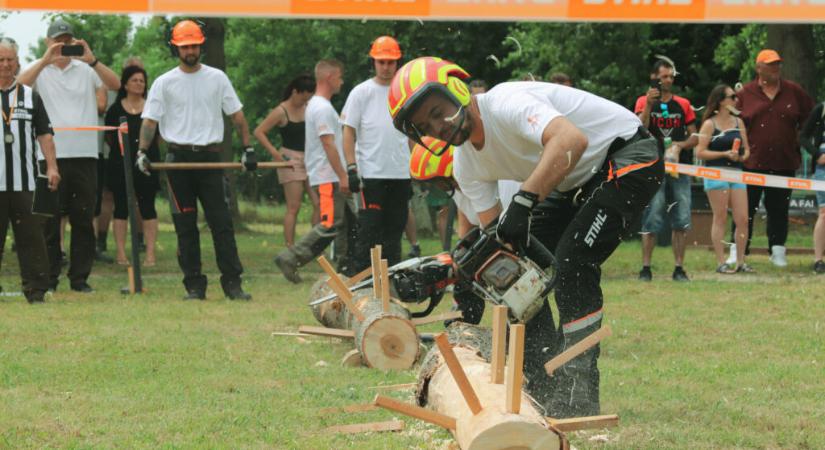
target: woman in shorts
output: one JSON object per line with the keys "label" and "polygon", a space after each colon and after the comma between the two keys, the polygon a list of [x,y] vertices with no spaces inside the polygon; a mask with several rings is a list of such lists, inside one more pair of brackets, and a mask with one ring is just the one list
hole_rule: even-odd
{"label": "woman in shorts", "polygon": [[[744,184],[704,178],[704,189],[708,197],[713,216],[711,232],[711,239],[717,259],[717,272],[727,274],[741,272],[754,272],[746,263],[744,253],[748,236],[748,202],[746,186]],[[742,164],[750,155],[746,129],[743,121],[732,113],[737,97],[733,89],[726,85],[718,85],[710,92],[702,120],[696,152],[697,158],[705,161],[705,166],[742,171]],[[728,207],[730,207],[735,225],[736,266],[727,264],[722,240],[726,229]]]}
{"label": "woman in shorts", "polygon": [[[273,109],[254,131],[254,136],[267,150],[277,162],[292,162],[292,168],[277,168],[278,181],[283,187],[287,208],[283,224],[286,247],[293,247],[297,217],[302,202],[304,191],[308,193],[313,204],[312,225],[320,221],[319,199],[308,185],[308,179],[304,161],[305,122],[304,117],[305,108],[315,89],[315,80],[310,75],[300,75],[289,83],[284,92],[281,103]],[[267,133],[274,127],[279,127],[281,138],[281,147],[277,149],[267,137]]]}

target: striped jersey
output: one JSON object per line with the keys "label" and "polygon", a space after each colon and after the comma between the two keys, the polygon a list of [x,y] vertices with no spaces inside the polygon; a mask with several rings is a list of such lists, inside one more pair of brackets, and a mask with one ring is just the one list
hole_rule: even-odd
{"label": "striped jersey", "polygon": [[4,150],[0,155],[0,192],[27,191],[33,191],[35,186],[37,153],[39,148],[35,137],[47,134],[54,134],[48,115],[40,96],[27,86],[19,84],[15,81],[9,88],[0,90],[0,95],[2,99],[2,134],[0,142]]}

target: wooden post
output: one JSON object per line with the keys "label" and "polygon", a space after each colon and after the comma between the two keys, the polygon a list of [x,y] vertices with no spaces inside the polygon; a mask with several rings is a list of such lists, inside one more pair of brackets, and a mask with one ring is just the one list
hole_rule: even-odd
{"label": "wooden post", "polygon": [[525,325],[521,324],[515,324],[510,327],[509,358],[507,367],[505,408],[507,412],[517,414],[520,412],[523,378],[523,360]]}
{"label": "wooden post", "polygon": [[127,268],[128,286],[129,292],[132,296],[136,293],[136,286],[134,272],[134,271],[132,266],[127,267]]}
{"label": "wooden post", "polygon": [[442,333],[435,337],[435,341],[463,397],[471,411],[475,415],[481,412],[482,407],[476,394],[454,352],[446,334]]}
{"label": "wooden post", "polygon": [[352,301],[352,294],[344,283],[339,277],[331,265],[323,255],[318,258],[318,262],[329,277],[328,283],[333,290],[345,304],[351,314],[359,321],[364,321],[365,319],[360,310],[356,308]]}
{"label": "wooden post", "polygon": [[505,344],[506,346],[507,320],[507,307],[503,305],[495,305],[493,309],[492,338],[491,371],[491,383],[500,384],[504,382]]}
{"label": "wooden post", "polygon": [[374,403],[375,405],[413,417],[454,431],[456,427],[456,422],[455,418],[451,417],[417,406],[409,404],[378,394],[375,398]]}
{"label": "wooden post", "polygon": [[554,371],[563,365],[599,342],[606,337],[610,336],[612,332],[609,326],[604,326],[587,337],[586,337],[545,364],[545,369],[548,375],[552,376]]}
{"label": "wooden post", "polygon": [[390,313],[390,287],[388,269],[388,262],[385,258],[380,260],[381,270],[381,292],[382,308],[384,313]]}
{"label": "wooden post", "polygon": [[[138,231],[136,203],[136,195],[134,190],[132,152],[137,152],[137,149],[132,148],[135,141],[127,132],[121,136],[122,140],[126,145],[126,148],[121,147],[121,151],[124,167],[124,177],[131,242],[131,265],[129,275],[130,280],[129,288],[131,294],[142,293],[142,284],[140,260],[140,250],[138,240]],[[128,129],[126,116],[121,116],[120,121],[121,127]]]}
{"label": "wooden post", "polygon": [[380,261],[381,257],[381,245],[377,245],[371,249],[371,265],[373,284],[373,294],[375,298],[380,298],[381,290],[381,279],[380,275],[381,269]]}

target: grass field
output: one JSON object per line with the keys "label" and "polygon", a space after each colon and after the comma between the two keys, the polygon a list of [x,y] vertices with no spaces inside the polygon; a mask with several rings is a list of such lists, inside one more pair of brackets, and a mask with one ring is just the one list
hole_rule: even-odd
{"label": "grass field", "polygon": [[[145,272],[146,293],[132,298],[117,293],[126,283],[125,271],[116,265],[96,266],[89,283],[98,291],[91,296],[68,292],[66,279],[45,305],[29,306],[22,297],[0,297],[0,448],[116,448],[449,449],[449,433],[409,419],[406,432],[332,436],[322,429],[339,424],[387,420],[396,416],[384,411],[350,414],[322,412],[323,408],[370,402],[378,385],[413,382],[417,372],[388,373],[340,367],[339,360],[351,345],[330,339],[273,336],[271,332],[292,330],[315,322],[306,304],[310,282],[295,287],[276,274],[271,260],[282,244],[278,213],[269,211],[266,223],[255,223],[237,237],[245,269],[245,288],[255,296],[251,303],[229,302],[221,294],[209,236],[203,236],[205,271],[211,276],[207,302],[183,302],[172,227],[164,216],[157,266]],[[694,281],[678,285],[668,280],[673,261],[668,248],[656,250],[653,284],[635,282],[639,261],[639,242],[627,242],[604,267],[605,315],[615,334],[602,345],[602,411],[621,415],[619,428],[573,434],[570,439],[577,448],[618,449],[754,448],[825,449],[825,278],[812,275],[809,256],[792,256],[785,270],[771,268],[765,256],[751,258],[757,275],[717,276],[710,251],[689,250],[687,268]],[[6,291],[19,290],[16,256],[7,250],[2,270],[2,284]],[[809,229],[795,230],[795,245],[810,245]],[[424,250],[435,251],[435,241],[424,241]],[[412,391],[389,393],[407,400]],[[315,265],[306,272],[320,273]]]}

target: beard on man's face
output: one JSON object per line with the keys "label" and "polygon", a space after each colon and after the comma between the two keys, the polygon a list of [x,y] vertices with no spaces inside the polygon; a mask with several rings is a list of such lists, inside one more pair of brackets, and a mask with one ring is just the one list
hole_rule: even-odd
{"label": "beard on man's face", "polygon": [[199,55],[189,54],[184,56],[180,58],[182,62],[186,65],[190,67],[193,67],[197,65],[199,61]]}

